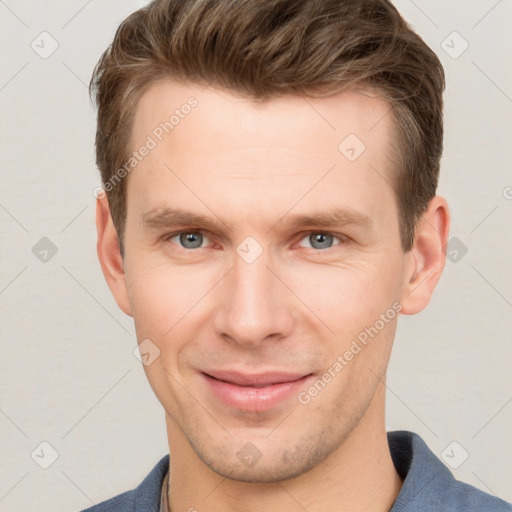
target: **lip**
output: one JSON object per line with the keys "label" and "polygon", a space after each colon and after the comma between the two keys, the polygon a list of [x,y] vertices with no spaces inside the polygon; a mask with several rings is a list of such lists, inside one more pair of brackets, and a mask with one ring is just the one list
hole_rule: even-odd
{"label": "lip", "polygon": [[269,372],[254,374],[247,374],[235,371],[209,370],[202,373],[210,393],[218,400],[232,408],[249,412],[261,412],[269,410],[284,402],[292,396],[297,394],[306,381],[312,378],[312,374],[281,372]]}

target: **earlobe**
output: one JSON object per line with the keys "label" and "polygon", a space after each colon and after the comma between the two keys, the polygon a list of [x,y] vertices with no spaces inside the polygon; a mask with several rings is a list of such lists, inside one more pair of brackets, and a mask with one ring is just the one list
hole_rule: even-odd
{"label": "earlobe", "polygon": [[429,302],[442,273],[445,263],[445,249],[448,239],[450,219],[448,206],[446,200],[439,196],[435,196],[430,202],[427,209],[420,219],[416,227],[414,242],[410,252],[406,272],[402,298],[402,314],[415,314],[423,310]]}
{"label": "earlobe", "polygon": [[104,276],[111,291],[120,309],[128,315],[132,316],[128,298],[128,293],[126,283],[123,260],[120,251],[118,235],[112,220],[108,200],[105,194],[101,197],[97,198],[96,209],[96,223],[98,239],[97,242],[97,253]]}

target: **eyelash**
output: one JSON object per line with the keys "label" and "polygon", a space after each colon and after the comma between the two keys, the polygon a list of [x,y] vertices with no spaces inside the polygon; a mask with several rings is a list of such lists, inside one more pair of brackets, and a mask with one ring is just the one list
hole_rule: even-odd
{"label": "eyelash", "polygon": [[[326,249],[317,249],[310,247],[305,247],[305,249],[310,249],[316,252],[325,252],[337,246],[347,243],[348,239],[345,235],[338,234],[330,232],[324,231],[313,230],[301,234],[302,236],[299,241],[299,242],[305,239],[303,238],[309,237],[313,234],[331,235],[340,242]],[[164,240],[169,241],[173,238],[184,233],[191,234],[199,234],[204,236],[208,238],[207,232],[200,230],[195,230],[183,230],[175,232],[165,235]],[[178,247],[182,250],[187,251],[191,251],[198,250],[204,247],[200,247],[195,249],[189,249],[179,246]]]}

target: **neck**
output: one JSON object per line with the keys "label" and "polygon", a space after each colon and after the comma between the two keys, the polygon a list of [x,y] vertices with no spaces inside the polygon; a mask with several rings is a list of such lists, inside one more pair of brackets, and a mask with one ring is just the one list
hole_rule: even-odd
{"label": "neck", "polygon": [[275,512],[285,510],[289,512],[325,512],[334,510],[357,512],[389,512],[400,490],[402,482],[394,467],[388,445],[384,419],[385,386],[381,383],[368,410],[357,426],[337,449],[313,469],[301,475],[281,482],[265,483],[250,483],[233,480],[220,476],[203,463],[193,451],[181,431],[170,418],[166,415],[170,454],[170,470],[169,505],[172,512],[204,511],[213,512]]}

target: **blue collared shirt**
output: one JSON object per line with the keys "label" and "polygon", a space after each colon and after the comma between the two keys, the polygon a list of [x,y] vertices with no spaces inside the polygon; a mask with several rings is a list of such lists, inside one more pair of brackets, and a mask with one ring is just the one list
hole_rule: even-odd
{"label": "blue collared shirt", "polygon": [[[457,481],[449,470],[432,452],[419,435],[408,431],[395,431],[387,433],[390,450],[394,465],[404,483],[390,512],[512,512],[512,504],[482,491],[468,484]],[[87,509],[81,512],[160,512],[162,486],[169,467],[169,455],[165,455],[138,487]]]}

